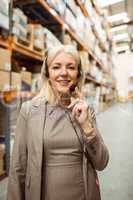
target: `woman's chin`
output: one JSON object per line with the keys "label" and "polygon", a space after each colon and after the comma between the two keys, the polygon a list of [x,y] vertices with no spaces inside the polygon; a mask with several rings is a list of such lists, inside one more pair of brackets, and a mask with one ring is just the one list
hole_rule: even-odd
{"label": "woman's chin", "polygon": [[61,90],[57,92],[61,93],[59,94],[64,94],[64,95],[69,93],[69,90]]}
{"label": "woman's chin", "polygon": [[62,87],[64,88],[60,88],[58,91],[59,93],[64,94],[68,94],[69,92],[69,87]]}

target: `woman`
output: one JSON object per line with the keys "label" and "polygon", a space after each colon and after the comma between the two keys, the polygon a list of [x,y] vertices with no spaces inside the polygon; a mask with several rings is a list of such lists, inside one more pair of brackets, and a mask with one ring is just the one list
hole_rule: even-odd
{"label": "woman", "polygon": [[62,45],[49,51],[42,68],[42,80],[44,81],[44,85],[39,95],[34,99],[23,104],[20,113],[17,124],[16,134],[12,162],[10,172],[8,188],[8,200],[74,200],[100,200],[100,193],[96,170],[103,170],[106,166],[108,162],[108,151],[97,129],[96,124],[95,116],[92,108],[86,104],[81,95],[81,87],[83,83],[83,72],[78,53],[72,46],[66,45]]}

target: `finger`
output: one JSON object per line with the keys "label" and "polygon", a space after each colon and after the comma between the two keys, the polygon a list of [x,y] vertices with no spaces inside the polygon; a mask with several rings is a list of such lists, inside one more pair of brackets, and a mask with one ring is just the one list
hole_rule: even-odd
{"label": "finger", "polygon": [[69,106],[66,108],[72,109],[79,101],[79,99],[74,99],[76,98],[71,97],[71,102]]}
{"label": "finger", "polygon": [[76,117],[79,117],[82,111],[82,105],[80,101],[79,103],[78,103],[74,106],[72,111],[72,115]]}

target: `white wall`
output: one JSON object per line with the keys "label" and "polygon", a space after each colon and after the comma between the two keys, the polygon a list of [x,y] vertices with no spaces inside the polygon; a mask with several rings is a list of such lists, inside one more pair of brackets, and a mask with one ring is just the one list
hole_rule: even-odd
{"label": "white wall", "polygon": [[133,92],[133,82],[129,81],[129,77],[132,75],[133,77],[133,53],[127,53],[125,54],[120,54],[116,56],[114,60],[115,68],[114,73],[117,81],[117,85],[118,95],[121,96],[127,97],[128,95],[128,93],[131,89]]}

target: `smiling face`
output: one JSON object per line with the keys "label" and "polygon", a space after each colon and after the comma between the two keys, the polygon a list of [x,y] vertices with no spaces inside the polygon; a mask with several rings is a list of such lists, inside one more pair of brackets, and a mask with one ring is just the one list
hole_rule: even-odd
{"label": "smiling face", "polygon": [[77,80],[78,69],[77,68],[77,64],[73,57],[70,54],[62,52],[63,53],[58,54],[51,63],[48,69],[49,73],[49,79],[52,87],[55,93],[60,93],[65,94],[69,92],[69,88],[74,84],[76,84]]}

